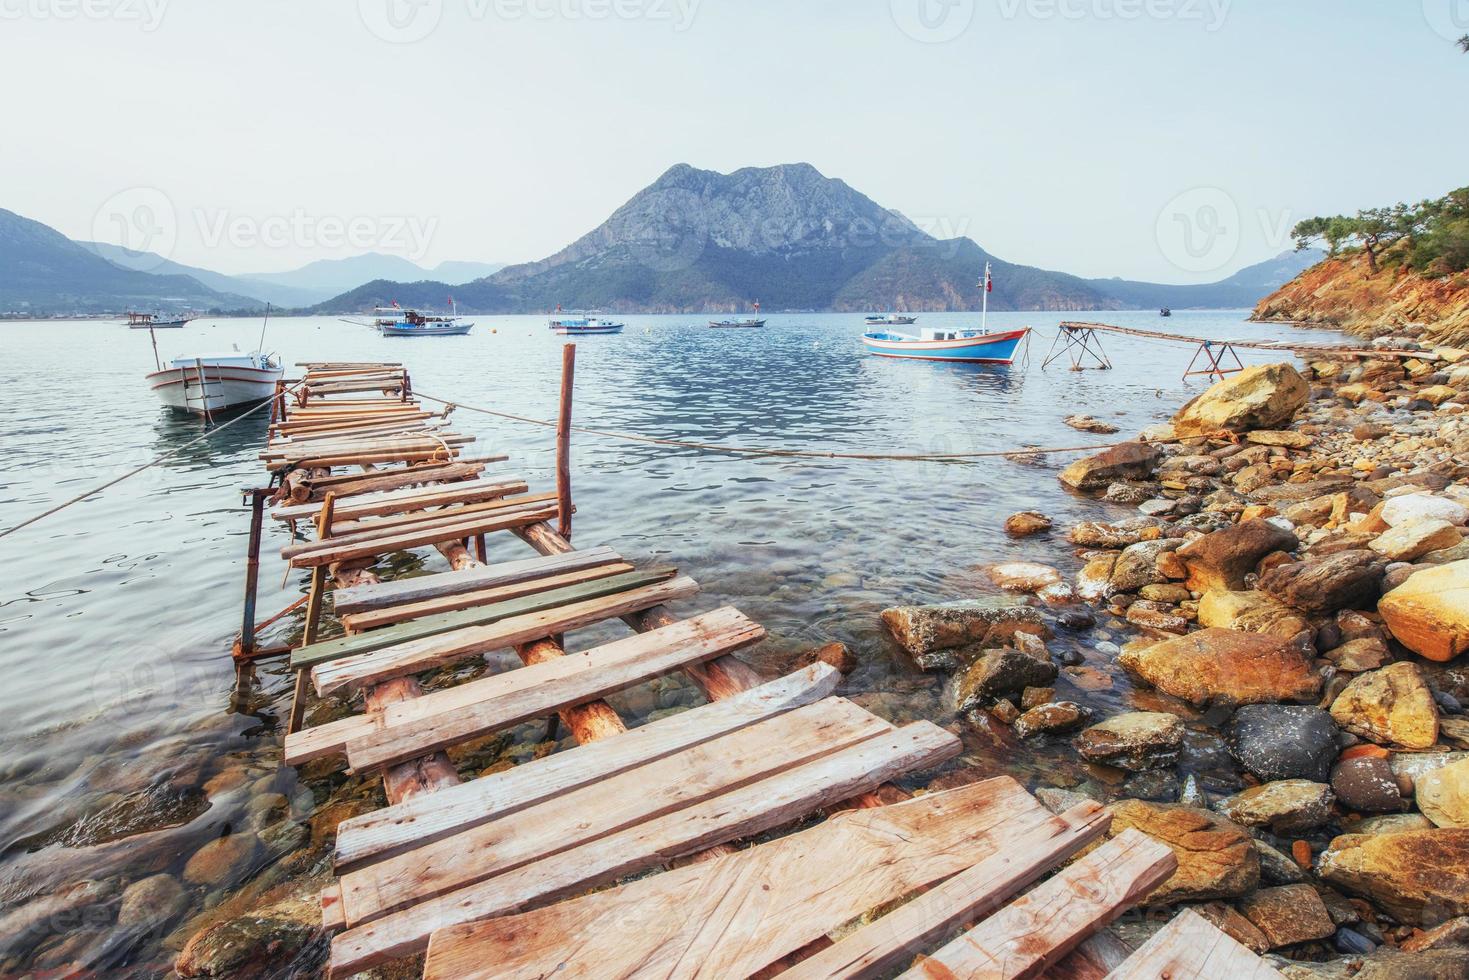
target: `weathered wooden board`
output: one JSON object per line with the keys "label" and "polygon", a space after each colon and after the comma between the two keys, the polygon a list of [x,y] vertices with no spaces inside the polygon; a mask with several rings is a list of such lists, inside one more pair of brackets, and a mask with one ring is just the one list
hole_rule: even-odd
{"label": "weathered wooden board", "polygon": [[735,853],[522,914],[444,929],[433,936],[424,978],[503,977],[747,977],[876,906],[890,902],[1006,850],[1035,834],[1067,835],[1068,822],[1045,811],[1015,780],[1002,777],[880,808],[840,812],[816,827]]}
{"label": "weathered wooden board", "polygon": [[1021,836],[1010,839],[1004,848],[990,854],[971,867],[778,975],[781,980],[852,980],[881,977],[910,963],[916,955],[932,949],[937,942],[963,923],[984,918],[1034,882],[1104,834],[1112,819],[1099,804],[1088,802]]}
{"label": "weathered wooden board", "polygon": [[1139,901],[1176,870],[1177,858],[1169,848],[1135,829],[1129,829],[949,943],[902,975],[903,980],[928,980],[951,977],[982,977],[1009,980],[1036,977],[1094,932],[1102,928]]}
{"label": "weathered wooden board", "polygon": [[530,761],[510,769],[341,822],[336,833],[335,862],[339,873],[426,844],[668,756],[825,697],[835,689],[842,676],[833,667],[819,663],[733,697],[667,717],[616,736]]}
{"label": "weathered wooden board", "polygon": [[[520,477],[511,475],[494,479],[427,487],[413,487],[357,496],[338,502],[334,512],[338,519],[357,519],[455,503],[469,503],[506,497],[527,492],[528,486]],[[273,508],[270,515],[278,521],[315,519],[321,505],[301,504]]]}
{"label": "weathered wooden board", "polygon": [[305,668],[344,657],[357,655],[474,626],[484,625],[505,619],[638,589],[670,579],[674,573],[672,569],[651,569],[631,572],[594,582],[559,588],[535,595],[465,610],[433,616],[364,634],[338,638],[297,648],[290,663],[295,668]]}
{"label": "weathered wooden board", "polygon": [[381,628],[412,620],[500,602],[635,572],[635,565],[620,563],[588,568],[473,592],[355,614],[341,617],[344,628],[350,633]]}
{"label": "weathered wooden board", "polygon": [[401,604],[409,604],[482,590],[561,573],[623,562],[622,557],[610,548],[602,547],[556,556],[532,558],[339,590],[333,596],[335,610],[340,614],[354,614]]}
{"label": "weathered wooden board", "polygon": [[367,474],[360,472],[313,478],[304,482],[317,507],[328,490],[343,499],[367,493],[408,486],[416,486],[432,483],[450,483],[455,481],[475,478],[484,472],[487,463],[502,461],[502,458],[492,457],[475,461],[464,460],[459,462],[426,464],[405,469]]}
{"label": "weathered wooden board", "polygon": [[445,839],[344,875],[341,882],[347,924],[351,927],[398,908],[471,885],[542,858],[696,804],[891,731],[893,726],[843,699],[830,698],[775,717]]}
{"label": "weathered wooden board", "polygon": [[[398,535],[412,533],[430,526],[437,528],[475,520],[493,511],[502,514],[549,509],[553,506],[545,499],[522,501],[518,499],[509,501],[499,500],[419,514],[384,518],[351,531],[336,533],[328,539],[294,543],[281,548],[281,558],[292,560],[334,547],[345,549],[362,544],[369,544]],[[333,530],[343,526],[334,521]]]}
{"label": "weathered wooden board", "polygon": [[346,752],[351,766],[360,770],[378,768],[592,700],[679,668],[736,650],[762,639],[765,630],[730,606],[661,629],[439,691],[391,707],[379,714],[343,719],[299,733],[295,744],[287,744],[287,761],[296,765],[307,750],[315,757]]}
{"label": "weathered wooden board", "polygon": [[340,978],[391,959],[424,951],[431,934],[439,929],[504,914],[554,900],[689,853],[786,824],[813,811],[870,790],[902,773],[933,767],[962,751],[958,738],[929,723],[919,722],[694,806],[624,830],[341,933],[333,940],[330,973]]}
{"label": "weathered wooden board", "polygon": [[427,461],[451,460],[459,456],[459,449],[452,447],[447,451],[441,446],[436,445],[431,449],[409,449],[374,452],[367,451],[307,457],[294,460],[275,460],[268,463],[267,468],[274,471],[297,466],[304,468],[327,468],[352,465],[391,463],[413,463]]}
{"label": "weathered wooden board", "polygon": [[1227,978],[1231,980],[1283,980],[1283,976],[1251,951],[1191,909],[1186,909],[1135,952],[1118,968],[1108,975],[1107,980],[1188,980],[1192,978]]}
{"label": "weathered wooden board", "polygon": [[320,547],[289,558],[293,567],[310,568],[361,557],[373,557],[449,540],[502,530],[549,519],[556,515],[556,505],[547,506],[535,505],[468,518],[456,523],[417,525],[394,534],[388,534],[351,544],[340,544],[330,539],[321,542]]}
{"label": "weathered wooden board", "polygon": [[[450,633],[402,643],[366,654],[349,656],[312,667],[312,679],[320,695],[416,673],[479,654],[529,642],[697,594],[699,585],[690,578],[681,576],[665,582],[524,615],[514,616],[488,625],[467,627]],[[530,602],[540,597],[530,597],[514,602]]]}

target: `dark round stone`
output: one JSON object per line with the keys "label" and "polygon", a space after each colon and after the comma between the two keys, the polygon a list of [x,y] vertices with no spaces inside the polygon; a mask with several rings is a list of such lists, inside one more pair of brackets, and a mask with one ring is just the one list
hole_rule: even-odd
{"label": "dark round stone", "polygon": [[1327,712],[1315,706],[1268,705],[1242,706],[1230,721],[1227,736],[1230,752],[1239,764],[1262,780],[1305,779],[1315,782],[1325,782],[1339,750],[1340,730]]}
{"label": "dark round stone", "polygon": [[1068,610],[1060,614],[1059,623],[1067,629],[1078,630],[1085,630],[1096,626],[1096,618],[1090,610]]}
{"label": "dark round stone", "polygon": [[1349,955],[1364,955],[1372,953],[1378,946],[1365,936],[1351,929],[1344,927],[1339,927],[1333,938],[1333,944],[1337,951]]}
{"label": "dark round stone", "polygon": [[1402,811],[1403,803],[1396,777],[1388,761],[1380,758],[1363,757],[1345,760],[1336,765],[1331,774],[1331,785],[1343,807],[1361,813],[1385,813]]}

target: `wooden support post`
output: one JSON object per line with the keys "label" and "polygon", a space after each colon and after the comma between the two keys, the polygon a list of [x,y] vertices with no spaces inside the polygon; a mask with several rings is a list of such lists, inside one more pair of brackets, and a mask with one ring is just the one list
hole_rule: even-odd
{"label": "wooden support post", "polygon": [[249,660],[255,651],[255,623],[260,552],[265,501],[274,491],[255,489],[250,491],[252,512],[248,543],[243,617],[241,635],[233,653],[238,660]]}
{"label": "wooden support post", "polygon": [[481,564],[488,564],[487,543],[486,535],[482,533],[475,536],[474,540],[476,557]]}
{"label": "wooden support post", "polygon": [[[328,570],[326,564],[312,568],[312,576],[303,632],[302,646],[310,645],[316,641],[323,606]],[[309,682],[309,669],[297,670],[294,687],[292,705],[287,727],[287,734],[293,734],[300,730],[304,719],[305,705]],[[318,540],[329,536],[334,518],[335,495],[328,492],[317,522]]]}
{"label": "wooden support post", "polygon": [[556,481],[559,509],[558,531],[563,538],[570,540],[572,532],[572,507],[570,465],[570,434],[576,345],[567,343],[563,349],[560,407],[557,429],[556,464]]}

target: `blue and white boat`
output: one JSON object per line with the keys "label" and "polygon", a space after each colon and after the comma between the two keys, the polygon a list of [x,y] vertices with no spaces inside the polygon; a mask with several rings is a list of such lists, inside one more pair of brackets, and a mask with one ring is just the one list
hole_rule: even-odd
{"label": "blue and white boat", "polygon": [[863,344],[871,354],[886,357],[1004,365],[1012,364],[1020,346],[1030,332],[1028,328],[992,333],[987,327],[988,296],[994,287],[990,267],[987,262],[984,281],[980,284],[983,295],[982,325],[976,329],[932,327],[921,328],[919,336],[889,330],[869,331],[863,335]]}
{"label": "blue and white boat", "polygon": [[376,324],[382,336],[456,336],[469,334],[475,324],[455,316],[444,316],[428,314],[421,314],[412,310],[404,310],[396,319],[379,319]]}
{"label": "blue and white boat", "polygon": [[550,319],[549,330],[558,335],[579,335],[620,334],[625,327],[625,323],[613,321],[603,318],[599,311],[576,311],[563,314],[559,313]]}

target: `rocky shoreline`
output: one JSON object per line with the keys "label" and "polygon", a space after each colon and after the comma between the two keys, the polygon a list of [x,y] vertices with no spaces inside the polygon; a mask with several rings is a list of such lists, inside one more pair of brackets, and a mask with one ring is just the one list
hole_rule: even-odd
{"label": "rocky shoreline", "polygon": [[[1138,517],[1063,529],[1082,571],[1071,580],[1049,564],[1010,561],[986,569],[1001,594],[942,605],[895,607],[882,614],[894,638],[924,670],[947,672],[949,706],[974,728],[1070,746],[1078,769],[1037,778],[1037,794],[1057,811],[1088,795],[1110,805],[1113,835],[1134,826],[1167,843],[1179,855],[1179,871],[1147,899],[1148,913],[1116,928],[1134,946],[1184,907],[1193,907],[1292,977],[1469,977],[1469,662],[1469,432],[1469,352],[1419,343],[1422,333],[1382,339],[1378,348],[1415,351],[1414,355],[1257,367],[1231,376],[1182,408],[1170,423],[1061,471],[1060,481],[1078,493],[1137,507]],[[1137,685],[1133,709],[1104,716],[1081,696],[1124,673]],[[1013,515],[1005,528],[1015,538],[1061,533],[1043,513]],[[1096,637],[1135,636],[1122,646]]]}

